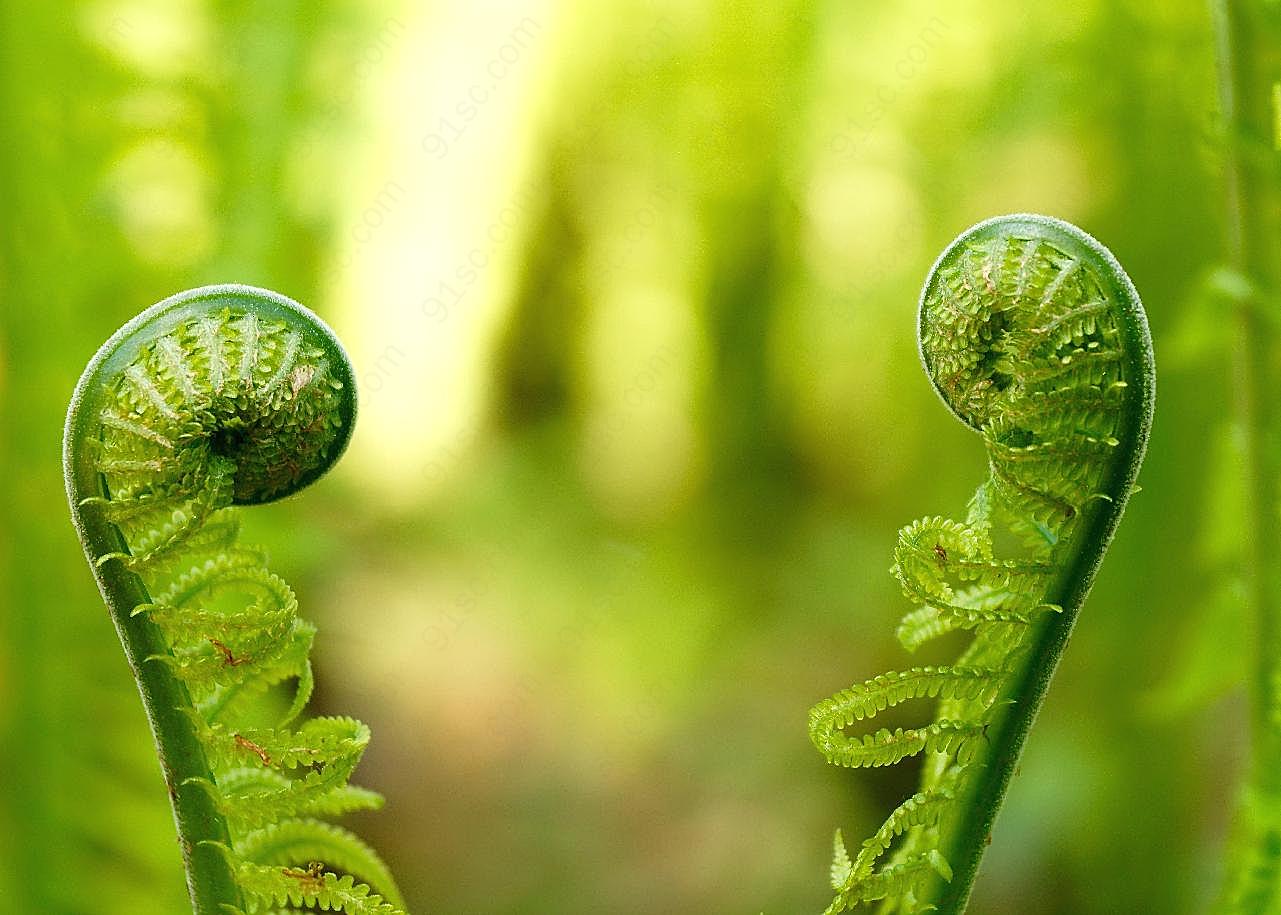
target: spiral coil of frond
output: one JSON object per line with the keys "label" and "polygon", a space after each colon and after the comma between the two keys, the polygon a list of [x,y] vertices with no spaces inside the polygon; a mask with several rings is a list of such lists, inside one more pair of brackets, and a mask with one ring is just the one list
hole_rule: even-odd
{"label": "spiral coil of frond", "polygon": [[[828,914],[879,901],[882,914],[963,910],[990,826],[1031,720],[1134,481],[1146,442],[1153,397],[1153,368],[1146,321],[1128,278],[1107,251],[1075,227],[1043,217],[1011,216],[987,221],[962,234],[935,263],[922,294],[919,321],[919,352],[936,390],[956,416],[982,434],[990,476],[976,491],[964,521],[929,516],[900,530],[892,570],[915,609],[905,616],[897,634],[908,650],[958,630],[972,633],[969,643],[953,666],[921,667],[877,676],[816,705],[810,715],[810,737],[829,762],[849,767],[889,765],[909,756],[925,755],[921,790],[902,804],[851,861],[838,831],[831,879],[836,893]],[[938,699],[935,719],[924,726],[852,736],[846,731],[892,706],[915,699]]]}
{"label": "spiral coil of frond", "polygon": [[[181,714],[190,720],[180,729],[194,738],[183,773],[165,759],[187,858],[212,852],[223,859],[236,887],[202,897],[192,882],[196,910],[264,912],[285,906],[387,915],[404,911],[388,869],[372,850],[348,831],[315,819],[382,805],[380,796],[348,784],[370,738],[366,726],[350,718],[313,718],[297,724],[313,688],[309,656],[316,628],[300,616],[294,590],[267,567],[263,553],[241,546],[235,505],[269,501],[297,490],[324,472],[346,445],[355,406],[349,364],[318,318],[286,299],[244,287],[210,287],[163,303],[124,330],[87,371],[69,420],[68,466],[78,498],[82,536],[113,606],[136,576],[143,586],[128,592],[141,597],[118,622],[128,652],[133,641],[151,638],[153,650],[132,660],[141,668],[164,668]],[[266,694],[286,689],[274,722],[265,719]],[[194,841],[182,832],[184,800],[190,821],[199,822],[205,834]],[[139,670],[145,700],[153,670]],[[153,720],[172,711],[162,705],[148,708]],[[83,496],[86,480],[96,481],[95,495]]]}

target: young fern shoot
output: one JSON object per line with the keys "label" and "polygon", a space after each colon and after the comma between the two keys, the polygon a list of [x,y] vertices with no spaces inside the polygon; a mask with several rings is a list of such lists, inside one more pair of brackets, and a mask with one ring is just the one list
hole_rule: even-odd
{"label": "young fern shoot", "polygon": [[[879,901],[883,915],[931,911],[954,915],[965,910],[990,833],[1034,718],[1131,492],[1145,452],[1154,403],[1155,368],[1146,317],[1132,283],[1110,252],[1083,231],[1058,219],[1022,214],[993,218],[968,229],[949,245],[931,269],[920,300],[918,335],[921,358],[935,389],[953,413],[983,437],[990,473],[971,499],[964,521],[928,516],[899,531],[892,571],[916,609],[904,616],[897,635],[908,651],[949,632],[964,631],[969,642],[954,663],[887,673],[842,691],[810,710],[810,738],[830,763],[850,767],[884,766],[924,753],[920,790],[901,804],[851,858],[838,831],[831,879],[836,894],[828,914]],[[847,731],[856,723],[912,699],[938,699],[936,715],[929,724],[856,736]]]}
{"label": "young fern shoot", "polygon": [[[282,499],[312,482],[338,459],[350,437],[356,412],[352,367],[333,333],[310,311],[275,292],[226,284],[182,292],[148,309],[120,329],[90,361],[73,395],[64,433],[64,471],[73,521],[133,670],[154,735],[173,810],[195,915],[324,909],[358,915],[403,915],[404,906],[386,865],[360,838],[317,818],[381,805],[380,796],[347,783],[370,737],[366,726],[350,718],[315,718],[297,724],[313,686],[309,654],[316,627],[300,618],[293,589],[268,569],[262,552],[239,544],[237,506]],[[269,721],[272,688],[293,691],[277,721]]]}

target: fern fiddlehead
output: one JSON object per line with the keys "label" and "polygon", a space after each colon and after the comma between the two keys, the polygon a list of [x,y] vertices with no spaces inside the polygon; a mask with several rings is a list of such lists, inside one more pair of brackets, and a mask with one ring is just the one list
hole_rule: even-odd
{"label": "fern fiddlehead", "polygon": [[[336,461],[350,437],[356,411],[351,364],[331,331],[312,312],[278,294],[248,286],[222,285],[182,292],[150,308],[121,328],[96,354],[81,377],[69,408],[64,439],[64,469],[72,517],[134,674],[151,723],[174,812],[195,915],[322,908],[356,915],[401,913],[404,907],[386,866],[361,839],[317,818],[380,805],[379,796],[347,783],[370,737],[366,727],[350,718],[314,718],[296,725],[313,689],[309,653],[316,628],[299,616],[294,591],[267,567],[262,553],[239,544],[237,506],[286,497],[316,479]],[[268,693],[286,693],[288,707],[272,721]]]}
{"label": "fern fiddlehead", "polygon": [[[924,753],[920,790],[899,806],[851,859],[837,831],[831,881],[836,894],[828,914],[879,901],[882,914],[935,911],[951,915],[964,911],[995,818],[1017,765],[1023,744],[1136,479],[1146,446],[1154,401],[1154,362],[1146,318],[1134,287],[1111,253],[1084,232],[1055,218],[1022,214],[989,219],[962,233],[935,262],[922,291],[918,324],[920,356],[934,387],[951,411],[983,437],[990,476],[975,492],[964,521],[929,516],[902,529],[894,551],[893,573],[917,609],[905,615],[897,635],[906,648],[962,630],[970,640],[955,663],[884,674],[842,691],[810,710],[810,739],[831,763],[850,767],[884,766]],[[924,726],[852,736],[846,730],[902,702],[937,698],[936,717]]]}

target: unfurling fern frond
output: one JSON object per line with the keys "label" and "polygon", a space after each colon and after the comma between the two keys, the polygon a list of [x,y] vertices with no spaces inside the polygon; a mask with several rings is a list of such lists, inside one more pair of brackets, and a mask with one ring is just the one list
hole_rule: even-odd
{"label": "unfurling fern frond", "polygon": [[[239,545],[235,506],[279,499],[309,484],[336,462],[352,432],[356,402],[351,366],[332,332],[309,310],[272,292],[241,286],[214,286],[183,293],[152,307],[121,329],[93,358],[78,385],[67,419],[63,456],[73,519],[138,681],[171,796],[195,915],[305,908],[391,915],[405,910],[391,875],[377,855],[356,836],[314,818],[380,806],[380,796],[347,783],[369,740],[368,728],[350,718],[316,718],[294,724],[310,697],[313,683],[309,655],[316,629],[299,615],[295,592],[267,567],[262,553]],[[285,685],[291,690],[274,726],[264,726],[265,693]]]}
{"label": "unfurling fern frond", "polygon": [[[921,790],[898,807],[851,861],[838,830],[832,876],[836,896],[827,912],[838,913],[874,901],[883,915],[929,911],[954,915],[964,910],[991,830],[1033,719],[1136,479],[1147,441],[1154,399],[1154,364],[1146,318],[1132,284],[1111,253],[1071,224],[1041,216],[1017,215],[987,220],[959,236],[934,264],[921,297],[918,332],[921,358],[936,390],[955,415],[982,435],[991,473],[975,494],[964,521],[929,516],[902,529],[894,550],[893,573],[916,608],[905,616],[897,634],[908,650],[951,632],[968,632],[971,639],[956,663],[882,674],[821,702],[809,713],[810,738],[830,763],[850,767],[890,765],[910,755],[925,754]],[[907,701],[938,700],[934,719],[917,727],[849,734],[854,724]]]}

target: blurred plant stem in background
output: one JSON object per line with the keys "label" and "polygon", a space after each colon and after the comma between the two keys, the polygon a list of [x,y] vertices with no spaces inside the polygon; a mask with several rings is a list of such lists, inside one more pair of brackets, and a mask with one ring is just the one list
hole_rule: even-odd
{"label": "blurred plant stem in background", "polygon": [[6,226],[0,233],[0,342],[4,384],[0,385],[0,493],[8,523],[0,542],[0,585],[3,589],[0,647],[0,771],[4,772],[0,813],[0,910],[7,912],[88,913],[175,912],[187,905],[168,805],[140,707],[113,631],[92,588],[62,589],[84,578],[66,549],[66,530],[50,499],[61,485],[53,432],[66,409],[68,366],[92,353],[100,330],[116,317],[94,303],[98,296],[131,295],[133,259],[120,240],[92,215],[99,170],[116,142],[94,113],[117,97],[119,80],[64,24],[57,5],[0,4],[0,121],[15,134],[0,145],[0,198],[5,204]]}
{"label": "blurred plant stem in background", "polygon": [[1222,903],[1225,911],[1248,913],[1271,911],[1281,898],[1281,336],[1278,332],[1281,296],[1281,4],[1259,0],[1216,0],[1215,11],[1221,103],[1227,149],[1225,161],[1227,253],[1230,265],[1240,278],[1236,359],[1237,411],[1242,432],[1248,508],[1243,523],[1245,576],[1255,627],[1252,709],[1253,740],[1252,763],[1234,829]]}

